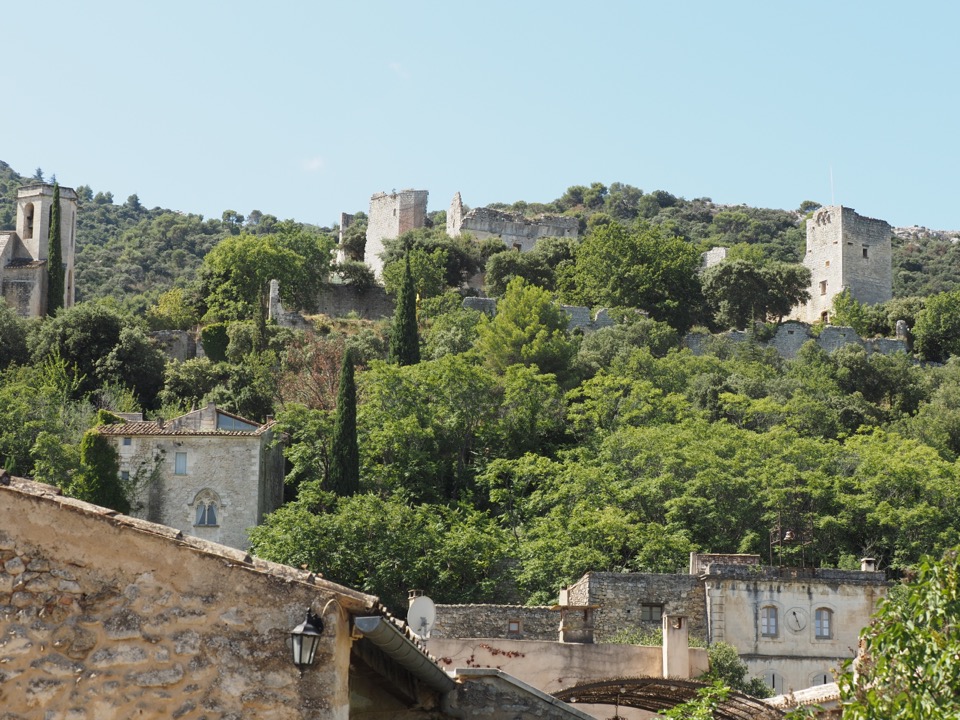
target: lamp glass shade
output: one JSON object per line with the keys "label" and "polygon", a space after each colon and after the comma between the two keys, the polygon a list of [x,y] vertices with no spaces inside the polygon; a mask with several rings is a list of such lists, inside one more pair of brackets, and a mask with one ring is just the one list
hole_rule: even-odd
{"label": "lamp glass shade", "polygon": [[305,621],[291,631],[293,662],[297,667],[302,669],[312,664],[323,630],[323,620],[308,610]]}

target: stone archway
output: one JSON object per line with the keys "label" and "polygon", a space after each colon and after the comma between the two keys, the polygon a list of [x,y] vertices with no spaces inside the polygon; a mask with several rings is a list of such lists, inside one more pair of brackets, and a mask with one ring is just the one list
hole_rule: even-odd
{"label": "stone archway", "polygon": [[[554,697],[568,703],[610,704],[656,712],[669,709],[679,704],[696,698],[697,691],[710,685],[698,681],[651,677],[639,677],[580,684],[555,692]],[[721,720],[778,720],[784,717],[782,712],[759,699],[732,691],[728,698],[716,711],[715,717]]]}

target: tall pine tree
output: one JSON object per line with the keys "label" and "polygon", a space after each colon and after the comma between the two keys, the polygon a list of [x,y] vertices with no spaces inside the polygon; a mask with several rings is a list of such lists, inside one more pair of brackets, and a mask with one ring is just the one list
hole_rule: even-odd
{"label": "tall pine tree", "polygon": [[53,316],[57,310],[63,307],[65,289],[61,239],[60,185],[54,183],[53,202],[51,212],[48,238],[47,281],[47,304],[46,315]]}
{"label": "tall pine tree", "polygon": [[359,492],[359,452],[357,438],[356,415],[356,391],[353,362],[349,350],[345,350],[340,375],[328,478],[328,488],[339,496],[349,496]]}
{"label": "tall pine tree", "polygon": [[416,311],[416,297],[413,279],[411,274],[409,252],[405,256],[405,265],[397,301],[390,338],[389,355],[389,361],[402,366],[420,363],[420,352]]}

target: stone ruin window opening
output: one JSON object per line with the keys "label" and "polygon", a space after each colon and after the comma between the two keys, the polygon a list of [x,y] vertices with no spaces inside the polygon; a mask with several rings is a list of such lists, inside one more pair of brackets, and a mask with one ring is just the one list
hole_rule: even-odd
{"label": "stone ruin window opening", "polygon": [[862,255],[863,259],[868,259],[868,246],[863,246],[862,249]]}
{"label": "stone ruin window opening", "polygon": [[130,437],[123,437],[123,438],[122,442],[123,446],[130,446],[132,443],[132,438]]}
{"label": "stone ruin window opening", "polygon": [[25,221],[24,232],[24,239],[30,239],[33,237],[34,221],[34,207],[33,203],[27,203],[24,208],[24,217]]}
{"label": "stone ruin window opening", "polygon": [[785,691],[785,685],[783,676],[773,671],[768,671],[764,676],[764,681],[769,687],[773,689],[775,694],[782,695]]}
{"label": "stone ruin window opening", "polygon": [[198,493],[194,500],[193,504],[195,511],[195,519],[194,526],[199,527],[219,527],[219,516],[221,504],[218,495],[210,489],[206,488]]}
{"label": "stone ruin window opening", "polygon": [[819,282],[820,295],[826,295],[827,293],[827,280],[824,280]]}
{"label": "stone ruin window opening", "polygon": [[123,481],[127,481],[130,479],[130,475],[129,471],[125,470],[124,470],[120,472],[120,479]]}
{"label": "stone ruin window opening", "polygon": [[778,637],[778,609],[773,606],[766,606],[761,609],[761,636],[773,638]]}
{"label": "stone ruin window opening", "polygon": [[811,682],[811,686],[815,686],[829,684],[832,680],[830,673],[820,673],[815,675],[814,675]]}
{"label": "stone ruin window opening", "polygon": [[640,618],[641,622],[654,622],[659,623],[662,621],[663,611],[663,604],[650,604],[646,603],[641,605],[641,614]]}
{"label": "stone ruin window opening", "polygon": [[830,260],[826,260],[825,263],[825,267],[828,268],[830,267]]}

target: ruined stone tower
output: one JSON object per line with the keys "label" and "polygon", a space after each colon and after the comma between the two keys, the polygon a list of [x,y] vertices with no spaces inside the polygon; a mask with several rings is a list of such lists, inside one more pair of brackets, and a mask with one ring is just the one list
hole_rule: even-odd
{"label": "ruined stone tower", "polygon": [[834,298],[847,288],[854,299],[866,304],[878,304],[892,299],[892,227],[884,221],[860,216],[851,207],[829,206],[818,209],[806,224],[806,252],[803,262],[811,271],[810,301],[793,309],[792,318],[810,323],[829,320]]}
{"label": "ruined stone tower", "polygon": [[[21,188],[17,194],[16,231],[0,231],[0,295],[22,315],[30,317],[43,316],[46,311],[46,264],[49,257],[49,234],[54,188],[52,184],[40,183]],[[60,187],[61,230],[60,234],[61,252],[65,276],[64,307],[72,307],[75,299],[74,264],[76,251],[77,194],[72,188]]]}
{"label": "ruined stone tower", "polygon": [[378,279],[382,278],[383,262],[380,256],[384,249],[383,240],[398,237],[405,232],[425,226],[428,191],[407,189],[399,192],[373,194],[371,198],[364,256],[364,260],[373,270]]}

